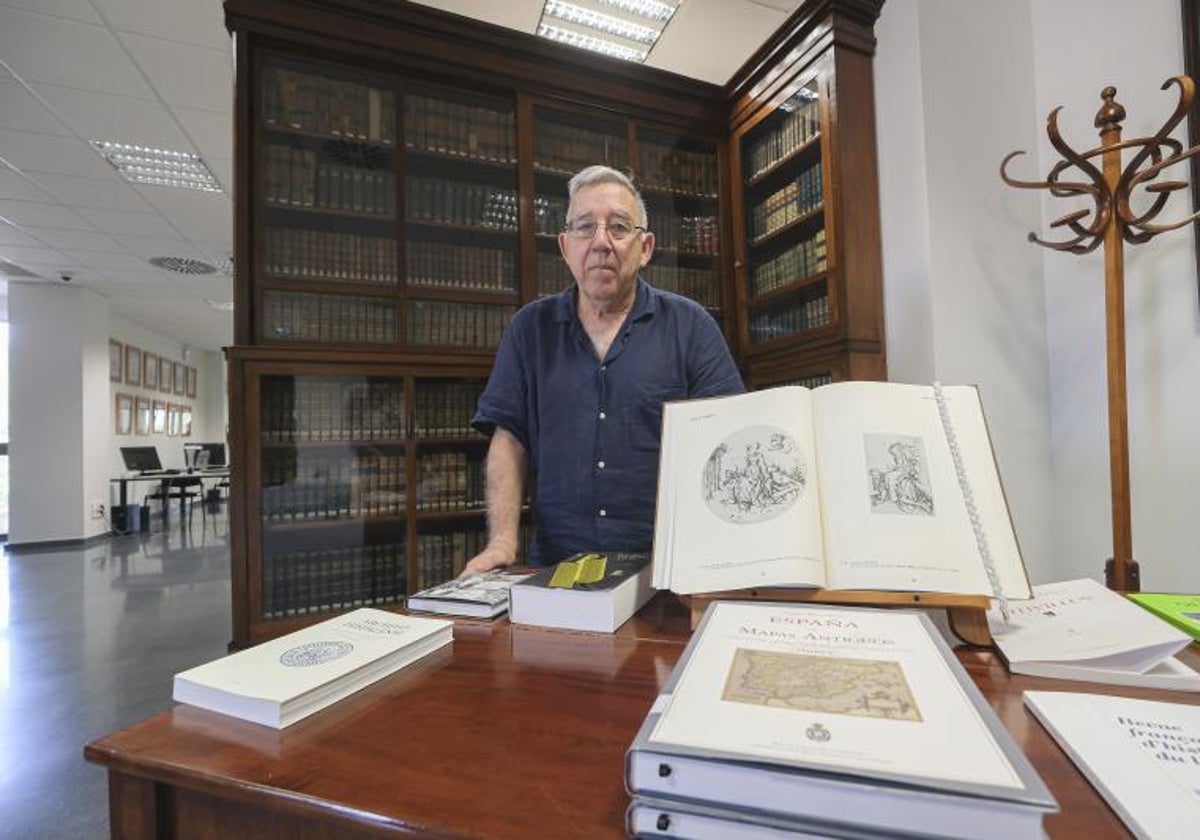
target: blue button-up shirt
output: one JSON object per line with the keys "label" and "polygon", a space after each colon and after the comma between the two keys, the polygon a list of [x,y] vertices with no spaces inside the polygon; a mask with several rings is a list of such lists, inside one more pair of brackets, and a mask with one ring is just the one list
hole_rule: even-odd
{"label": "blue button-up shirt", "polygon": [[634,306],[601,361],[576,314],[576,287],[522,307],[505,331],[491,376],[471,424],[486,435],[499,426],[512,433],[528,452],[535,489],[537,531],[528,560],[532,563],[554,562],[581,550],[648,551],[652,545],[663,401],[741,393],[745,388],[717,324],[701,306],[687,298],[651,287],[639,278]]}

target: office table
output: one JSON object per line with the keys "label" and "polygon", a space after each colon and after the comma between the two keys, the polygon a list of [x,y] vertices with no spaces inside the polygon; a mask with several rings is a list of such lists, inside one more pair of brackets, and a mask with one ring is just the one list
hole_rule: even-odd
{"label": "office table", "polygon": [[[150,474],[146,475],[131,475],[111,478],[109,483],[118,485],[118,504],[123,507],[129,504],[128,497],[128,485],[143,482],[158,482],[162,493],[165,498],[172,483],[177,480],[198,478],[202,480],[201,488],[205,479],[228,479],[231,472],[227,469],[212,469]],[[164,516],[164,528],[169,518]],[[204,501],[202,493],[201,504]]]}
{"label": "office table", "polygon": [[[624,835],[624,753],[687,641],[687,613],[665,592],[611,637],[465,620],[455,622],[454,645],[287,729],[278,731],[184,705],[86,745],[85,758],[108,769],[112,836],[327,838],[336,836],[541,837],[616,837]],[[1062,811],[1044,821],[1050,836],[1112,837],[1126,834],[1120,821],[1021,704],[1021,691],[1038,688],[1085,691],[1200,704],[1200,697],[1179,693],[1010,676],[996,655],[988,650],[959,649],[961,661],[1056,796]],[[1200,656],[1193,645],[1182,658],[1200,668]]]}

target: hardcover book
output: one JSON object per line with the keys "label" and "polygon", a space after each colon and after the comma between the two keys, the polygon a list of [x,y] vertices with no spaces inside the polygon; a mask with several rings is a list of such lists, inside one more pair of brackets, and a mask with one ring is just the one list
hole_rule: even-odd
{"label": "hardcover book", "polygon": [[1115,696],[1059,692],[1026,691],[1024,703],[1133,833],[1140,838],[1194,838],[1200,825],[1200,706],[1150,701]]}
{"label": "hardcover book", "polygon": [[452,642],[452,621],[406,616],[364,607],[177,674],[174,679],[174,700],[278,729],[282,729],[407,666]]}
{"label": "hardcover book", "polygon": [[[509,592],[511,623],[608,633],[613,632],[638,611],[653,595],[649,557],[643,554],[609,553],[575,555],[513,585]],[[594,571],[598,564],[602,570],[597,577]]]}
{"label": "hardcover book", "polygon": [[1190,637],[1126,600],[1123,596],[1088,578],[1033,587],[1034,598],[1013,605],[1008,623],[994,607],[987,615],[992,637],[1013,673],[1073,680],[1200,692],[1200,675],[1173,656],[1191,641]]}
{"label": "hardcover book", "polygon": [[810,389],[789,386],[735,396],[666,404],[664,413],[654,550],[654,586],[684,594],[772,586],[935,592],[1028,598],[1031,593],[997,470],[977,390],[971,386],[931,387],[871,382],[845,382]]}
{"label": "hardcover book", "polygon": [[1129,593],[1127,597],[1142,607],[1169,622],[1193,638],[1200,641],[1200,595],[1156,593]]}
{"label": "hardcover book", "polygon": [[633,797],[626,811],[626,829],[632,838],[687,838],[691,840],[810,840],[827,840],[831,838],[851,838],[855,840],[892,840],[897,837],[897,829],[875,832],[840,825],[790,818],[786,819],[737,809],[718,808],[690,802]]}
{"label": "hardcover book", "polygon": [[539,571],[529,566],[494,570],[451,580],[408,596],[407,605],[409,610],[440,614],[481,618],[493,618],[507,611],[509,603],[509,589],[517,582]]}
{"label": "hardcover book", "polygon": [[772,818],[831,824],[865,832],[903,829],[914,834],[966,837],[1040,836],[1043,815],[1057,809],[1056,802],[926,616],[917,612],[855,609],[788,604],[712,602],[627,754],[626,785],[634,796],[698,803]]}

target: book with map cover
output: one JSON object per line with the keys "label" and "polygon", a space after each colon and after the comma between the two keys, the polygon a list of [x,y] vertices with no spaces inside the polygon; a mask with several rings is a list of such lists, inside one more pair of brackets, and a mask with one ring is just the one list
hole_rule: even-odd
{"label": "book with map cover", "polygon": [[1058,809],[1052,796],[926,616],[921,613],[758,602],[712,602],[626,755],[626,784],[633,796],[704,804],[738,814],[838,825],[848,830],[883,831],[901,826],[915,834],[964,837],[1040,836],[1043,815]]}
{"label": "book with map cover", "polygon": [[813,389],[790,386],[727,397],[668,403],[664,410],[654,547],[654,587],[682,594],[728,591],[753,587],[796,586],[857,590],[920,591],[1026,599],[1031,592],[1000,480],[977,389],[972,386],[939,387],[873,382],[844,382]]}
{"label": "book with map cover", "polygon": [[1135,603],[1173,625],[1195,639],[1200,640],[1200,595],[1190,594],[1147,593],[1128,593],[1127,597]]}

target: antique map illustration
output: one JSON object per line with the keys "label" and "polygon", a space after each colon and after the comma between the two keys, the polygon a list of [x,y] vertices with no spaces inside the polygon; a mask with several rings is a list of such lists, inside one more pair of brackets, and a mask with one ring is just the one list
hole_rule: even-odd
{"label": "antique map illustration", "polygon": [[722,694],[722,700],[803,711],[920,722],[922,717],[899,662],[808,655],[736,648]]}
{"label": "antique map illustration", "polygon": [[793,438],[781,429],[766,425],[755,425],[738,430],[724,439],[709,456],[704,466],[702,494],[711,511],[725,521],[743,524],[759,522],[775,518],[787,510],[804,494],[809,478],[806,459]]}
{"label": "antique map illustration", "polygon": [[934,516],[934,506],[924,441],[918,437],[890,434],[864,434],[864,443],[871,493],[870,501],[872,513]]}

